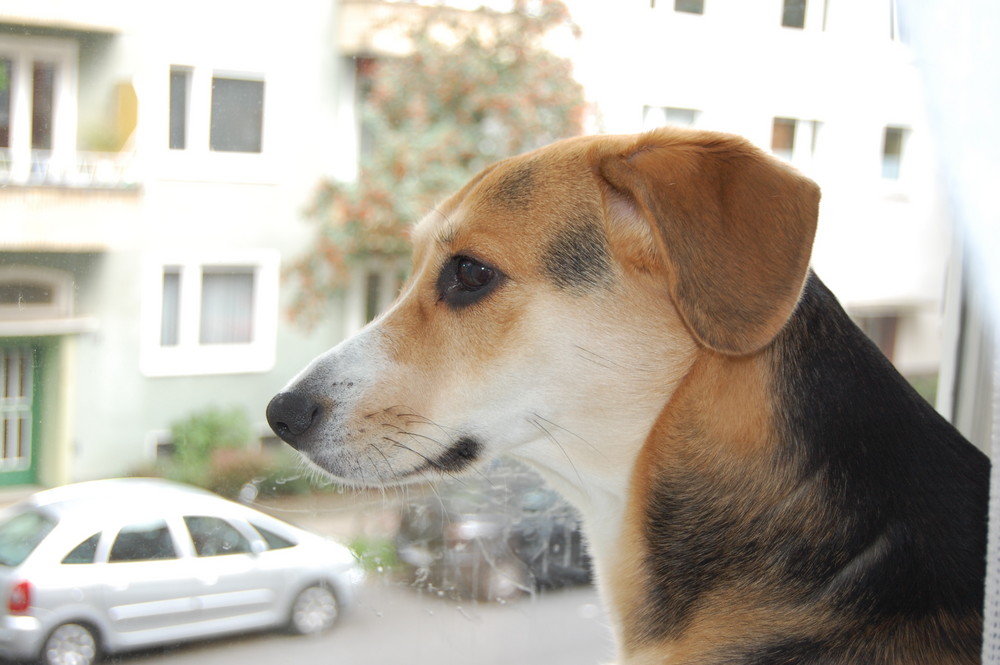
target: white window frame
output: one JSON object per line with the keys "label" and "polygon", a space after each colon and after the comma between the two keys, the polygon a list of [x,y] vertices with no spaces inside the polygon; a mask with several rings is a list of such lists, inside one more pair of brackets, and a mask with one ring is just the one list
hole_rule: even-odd
{"label": "white window frame", "polygon": [[[280,254],[275,250],[248,250],[208,252],[163,252],[147,257],[144,268],[142,298],[140,367],[144,375],[154,377],[267,372],[273,368],[276,360],[277,323],[279,316]],[[253,339],[248,343],[220,344],[200,344],[199,339],[201,300],[201,276],[204,268],[214,268],[253,269],[254,276]],[[161,333],[163,302],[163,276],[165,269],[180,270],[180,324],[177,344],[166,346],[161,345]]]}
{"label": "white window frame", "polygon": [[[12,61],[10,88],[11,102],[11,128],[10,147],[0,149],[8,153],[0,163],[7,165],[0,170],[0,183],[28,184],[36,181],[44,183],[61,182],[65,174],[73,169],[76,159],[78,103],[78,44],[73,40],[67,39],[0,35],[0,56]],[[52,148],[44,160],[45,173],[40,175],[33,172],[36,159],[31,144],[32,65],[37,61],[55,62],[57,70],[53,93]]]}
{"label": "white window frame", "polygon": [[[241,182],[259,184],[273,184],[279,179],[273,161],[270,137],[273,127],[269,107],[273,104],[267,74],[261,72],[216,68],[176,61],[163,68],[157,84],[162,90],[159,126],[150,138],[161,152],[162,158],[160,175],[165,178],[188,181],[193,180],[209,182]],[[263,116],[261,131],[261,150],[257,152],[227,151],[211,150],[210,145],[213,82],[215,78],[237,79],[264,83]],[[187,75],[186,124],[186,140],[183,148],[170,148],[170,72],[183,72]]]}

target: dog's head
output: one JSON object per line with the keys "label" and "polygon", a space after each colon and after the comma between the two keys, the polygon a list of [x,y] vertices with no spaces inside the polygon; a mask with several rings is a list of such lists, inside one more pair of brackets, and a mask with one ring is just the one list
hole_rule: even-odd
{"label": "dog's head", "polygon": [[273,399],[266,415],[275,432],[325,471],[346,483],[360,485],[396,484],[464,470],[504,452],[526,459],[573,484],[582,477],[609,477],[610,469],[627,471],[650,426],[699,352],[750,355],[770,343],[795,308],[807,271],[820,194],[813,183],[735,136],[691,131],[661,130],[643,135],[570,139],[487,168],[414,227],[413,273],[392,308],[360,332],[318,358]]}

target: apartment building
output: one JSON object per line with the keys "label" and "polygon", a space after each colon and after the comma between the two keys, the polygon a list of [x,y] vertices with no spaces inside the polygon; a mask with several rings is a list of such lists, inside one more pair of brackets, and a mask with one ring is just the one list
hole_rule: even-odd
{"label": "apartment building", "polygon": [[36,483],[46,485],[123,473],[151,459],[173,421],[210,406],[242,407],[263,430],[266,400],[304,363],[344,335],[337,319],[306,331],[291,324],[284,313],[288,296],[281,288],[282,267],[308,247],[311,231],[301,215],[313,188],[340,151],[332,123],[337,95],[337,57],[331,45],[336,3],[291,1],[275,13],[233,2],[134,3],[116,0],[70,3],[53,0],[5,0],[0,3],[0,365],[4,379],[0,397],[0,484]]}

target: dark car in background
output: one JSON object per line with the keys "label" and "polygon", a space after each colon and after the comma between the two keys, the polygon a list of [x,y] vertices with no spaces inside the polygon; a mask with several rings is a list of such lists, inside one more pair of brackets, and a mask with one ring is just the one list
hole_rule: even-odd
{"label": "dark car in background", "polygon": [[516,463],[504,461],[493,465],[482,474],[442,481],[421,497],[413,497],[403,512],[396,538],[396,550],[404,580],[419,588],[449,597],[502,602],[537,590],[589,584],[592,576],[591,560],[587,552],[577,512],[534,472]]}

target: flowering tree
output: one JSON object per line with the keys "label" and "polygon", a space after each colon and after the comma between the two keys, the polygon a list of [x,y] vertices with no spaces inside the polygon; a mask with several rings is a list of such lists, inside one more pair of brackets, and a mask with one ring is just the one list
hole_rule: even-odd
{"label": "flowering tree", "polygon": [[581,132],[585,104],[582,89],[572,76],[570,62],[543,48],[542,39],[554,29],[577,30],[560,0],[515,0],[512,12],[498,12],[482,9],[470,13],[442,7],[424,7],[423,18],[404,30],[412,48],[405,57],[387,57],[366,61],[368,89],[360,109],[364,137],[371,137],[370,146],[364,144],[357,182],[321,181],[305,214],[316,226],[315,243],[290,267],[289,276],[298,283],[291,317],[305,324],[315,321],[331,298],[348,280],[353,263],[408,256],[410,250],[407,229],[435,205],[489,163]]}

